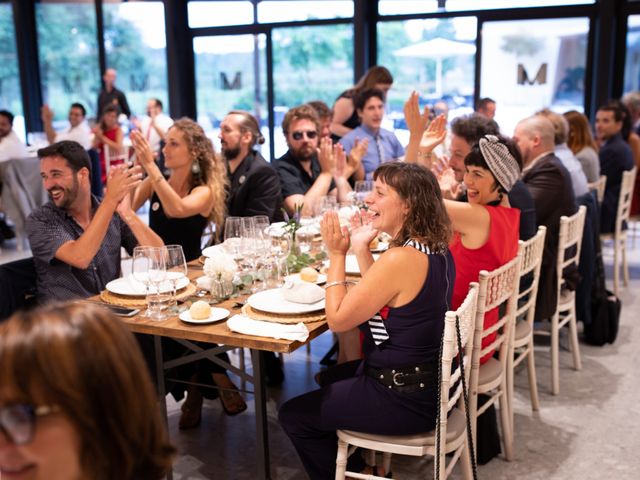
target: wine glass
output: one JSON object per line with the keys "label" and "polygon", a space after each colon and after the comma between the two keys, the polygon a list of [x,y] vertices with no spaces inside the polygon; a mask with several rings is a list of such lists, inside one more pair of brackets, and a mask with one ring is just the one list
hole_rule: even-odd
{"label": "wine glass", "polygon": [[148,309],[151,312],[150,317],[156,320],[162,320],[166,318],[165,310],[170,299],[170,295],[161,292],[161,285],[167,278],[167,273],[166,260],[168,253],[165,247],[154,247],[147,250],[148,266],[148,279],[150,285],[155,287],[156,293],[148,295]]}
{"label": "wine glass", "polygon": [[224,237],[224,241],[223,245],[224,249],[236,259],[238,259],[240,252],[242,217],[227,217],[225,222]]}
{"label": "wine glass", "polygon": [[370,193],[373,189],[373,181],[369,180],[361,180],[355,182],[356,203],[359,208],[366,208],[365,200]]}
{"label": "wine glass", "polygon": [[166,248],[167,252],[166,261],[166,276],[172,287],[171,307],[177,304],[176,295],[176,290],[177,284],[181,279],[187,275],[187,266],[182,246],[180,245],[167,245]]}
{"label": "wine glass", "polygon": [[138,246],[134,248],[132,260],[132,274],[135,280],[145,285],[145,291],[147,306],[146,311],[141,315],[144,317],[151,317],[155,314],[151,307],[151,295],[150,288],[153,283],[159,287],[158,279],[162,276],[164,278],[160,273],[161,268],[164,267],[164,259],[158,248],[146,246]]}
{"label": "wine glass", "polygon": [[250,285],[251,290],[255,279],[255,262],[259,249],[259,245],[260,240],[256,226],[254,217],[242,217],[240,231],[240,245],[238,263],[241,270],[244,274],[243,277],[251,276]]}

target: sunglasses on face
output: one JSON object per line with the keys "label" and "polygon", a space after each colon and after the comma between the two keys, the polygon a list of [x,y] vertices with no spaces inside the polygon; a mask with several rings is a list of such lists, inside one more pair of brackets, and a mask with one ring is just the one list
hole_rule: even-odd
{"label": "sunglasses on face", "polygon": [[35,407],[31,405],[9,405],[0,407],[0,430],[10,442],[16,445],[24,445],[29,443],[33,440],[36,418],[41,416],[45,416],[59,411],[59,406],[43,406]]}
{"label": "sunglasses on face", "polygon": [[305,134],[308,139],[314,139],[318,136],[316,131],[294,131],[292,134],[292,138],[297,141],[302,139]]}

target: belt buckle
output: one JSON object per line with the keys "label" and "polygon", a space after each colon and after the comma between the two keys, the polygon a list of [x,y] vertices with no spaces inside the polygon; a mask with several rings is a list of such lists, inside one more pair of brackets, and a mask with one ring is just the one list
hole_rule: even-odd
{"label": "belt buckle", "polygon": [[395,372],[392,377],[393,384],[396,386],[405,386],[405,384],[402,380],[403,376],[404,378],[404,373],[400,372]]}

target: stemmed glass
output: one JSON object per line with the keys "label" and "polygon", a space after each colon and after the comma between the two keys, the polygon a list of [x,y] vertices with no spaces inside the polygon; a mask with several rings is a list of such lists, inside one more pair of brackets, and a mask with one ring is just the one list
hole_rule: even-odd
{"label": "stemmed glass", "polygon": [[166,248],[167,252],[166,261],[166,276],[171,284],[172,288],[171,306],[175,306],[177,302],[176,295],[176,290],[178,282],[187,275],[187,265],[184,254],[183,249],[181,245],[167,245]]}
{"label": "stemmed glass", "polygon": [[[145,285],[147,309],[143,314],[144,317],[159,319],[165,318],[159,309],[153,307],[158,306],[160,294],[160,284],[166,279],[166,265],[165,261],[166,251],[164,247],[157,247],[139,246],[134,248],[132,263],[132,273],[134,278]],[[154,299],[150,291],[152,286],[156,287],[156,298]]]}
{"label": "stemmed glass", "polygon": [[252,290],[256,274],[256,267],[255,263],[257,255],[259,249],[258,244],[261,240],[258,236],[255,220],[253,217],[241,217],[240,238],[240,254],[238,260],[238,262],[242,272],[247,276],[251,276],[250,287]]}
{"label": "stemmed glass", "polygon": [[240,256],[241,240],[242,217],[227,217],[225,222],[224,237],[224,241],[223,248],[237,260]]}
{"label": "stemmed glass", "polygon": [[356,181],[355,183],[356,203],[359,208],[366,208],[365,199],[370,194],[373,189],[373,181],[369,180],[362,180],[360,181]]}

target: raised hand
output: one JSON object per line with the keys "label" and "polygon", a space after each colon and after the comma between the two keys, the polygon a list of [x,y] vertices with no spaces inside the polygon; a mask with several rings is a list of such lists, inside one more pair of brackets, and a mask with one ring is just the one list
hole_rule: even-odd
{"label": "raised hand", "polygon": [[112,200],[116,206],[120,203],[126,195],[127,195],[141,183],[142,175],[142,170],[140,166],[129,168],[125,163],[111,169],[107,182],[105,194],[105,200]]}
{"label": "raised hand", "polygon": [[432,121],[422,135],[420,143],[420,149],[427,152],[431,152],[438,145],[444,141],[447,132],[446,127],[446,119],[444,115],[440,115],[433,120]]}
{"label": "raised hand", "polygon": [[133,144],[136,158],[140,165],[149,173],[149,169],[154,163],[154,155],[147,141],[143,135],[138,131],[132,131],[130,134],[130,138]]}
{"label": "raised hand", "polygon": [[413,91],[404,105],[404,115],[407,126],[412,136],[421,137],[425,131],[429,122],[429,109],[426,105],[422,113],[421,113],[419,105],[419,96],[417,92]]}
{"label": "raised hand", "polygon": [[334,254],[345,255],[350,245],[350,236],[347,227],[341,227],[337,212],[333,211],[327,211],[323,216],[323,218],[320,223],[322,237],[329,254]]}
{"label": "raised hand", "polygon": [[351,176],[352,171],[347,168],[347,164],[346,155],[343,147],[339,142],[333,145],[334,168],[334,172],[333,177],[338,178],[343,177],[347,179]]}
{"label": "raised hand", "polygon": [[351,243],[352,247],[355,252],[362,251],[369,251],[369,245],[378,234],[378,230],[371,225],[371,213],[363,209],[352,216],[350,221],[351,231]]}
{"label": "raised hand", "polygon": [[334,169],[335,165],[335,160],[333,154],[332,142],[330,138],[326,137],[322,139],[321,138],[319,147],[317,149],[317,155],[321,170],[322,173],[332,173]]}
{"label": "raised hand", "polygon": [[357,139],[355,140],[354,145],[349,154],[347,158],[347,164],[348,168],[351,172],[350,176],[355,172],[359,170],[361,166],[362,162],[362,158],[366,155],[368,148],[369,142],[367,138],[361,139],[363,140]]}

